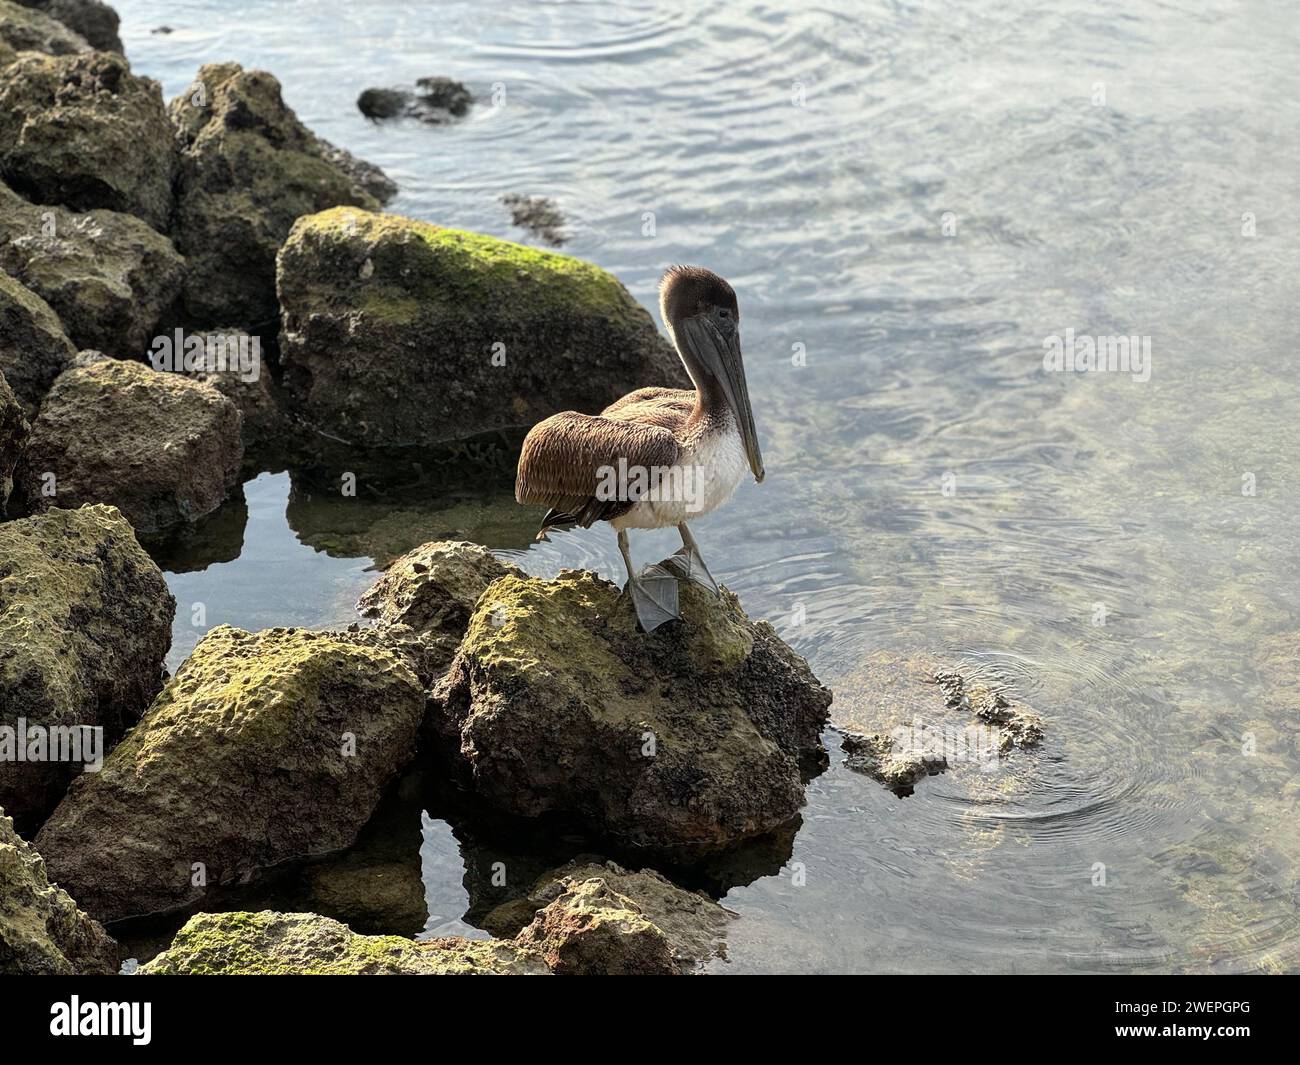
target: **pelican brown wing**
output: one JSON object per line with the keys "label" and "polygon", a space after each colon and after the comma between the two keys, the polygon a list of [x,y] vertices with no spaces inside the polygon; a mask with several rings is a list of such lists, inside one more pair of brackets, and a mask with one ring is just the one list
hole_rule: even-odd
{"label": "pelican brown wing", "polygon": [[564,411],[537,424],[525,438],[517,470],[516,498],[521,504],[546,505],[551,508],[543,522],[539,537],[551,527],[576,524],[586,527],[599,520],[609,520],[629,510],[633,502],[627,500],[597,498],[605,469],[617,469],[621,458],[629,468],[665,467],[677,463],[681,447],[671,432],[662,426]]}

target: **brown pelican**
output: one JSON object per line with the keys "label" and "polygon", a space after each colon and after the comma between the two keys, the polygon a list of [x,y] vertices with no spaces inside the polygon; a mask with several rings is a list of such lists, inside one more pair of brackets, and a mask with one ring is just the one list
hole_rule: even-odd
{"label": "brown pelican", "polygon": [[[617,530],[619,548],[628,571],[628,591],[645,632],[678,617],[678,579],[693,580],[718,594],[718,588],[706,567],[686,520],[708,513],[727,500],[743,477],[746,464],[760,483],[764,473],[742,361],[737,300],[732,287],[718,275],[697,266],[675,266],[666,272],[660,284],[660,313],[695,389],[688,390],[646,386],[624,396],[594,416],[567,410],[534,425],[524,442],[517,472],[517,502],[550,506],[537,538],[553,528],[607,521]],[[634,573],[627,535],[628,528],[661,528],[676,526],[684,544],[669,560]]]}

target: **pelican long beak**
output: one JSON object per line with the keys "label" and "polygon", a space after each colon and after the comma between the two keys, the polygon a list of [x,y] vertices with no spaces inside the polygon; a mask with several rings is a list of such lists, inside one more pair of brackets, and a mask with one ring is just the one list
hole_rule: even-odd
{"label": "pelican long beak", "polygon": [[717,378],[736,418],[747,458],[756,482],[761,483],[766,475],[756,433],[744,369],[738,329],[733,326],[726,336],[707,318],[693,317],[684,321],[687,342],[699,362]]}

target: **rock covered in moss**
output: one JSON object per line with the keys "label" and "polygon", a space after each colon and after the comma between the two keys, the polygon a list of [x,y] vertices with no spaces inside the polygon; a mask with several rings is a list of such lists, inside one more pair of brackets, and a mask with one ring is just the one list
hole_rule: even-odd
{"label": "rock covered in moss", "polygon": [[123,52],[122,43],[118,34],[120,20],[115,10],[100,0],[17,0],[26,7],[36,9],[56,19],[90,44],[93,48],[104,51]]}
{"label": "rock covered in moss", "polygon": [[78,349],[94,349],[125,357],[143,356],[159,322],[178,296],[184,264],[169,240],[132,215],[100,209],[81,214],[53,206],[31,204],[0,183],[0,267],[46,301],[57,314],[67,334]]}
{"label": "rock covered in moss", "polygon": [[536,914],[532,922],[514,940],[520,946],[540,952],[555,975],[678,975],[678,968],[666,935],[641,912],[632,900],[614,890],[603,877],[568,883],[554,900]]}
{"label": "rock covered in moss", "polygon": [[75,349],[63,330],[57,315],[44,300],[4,272],[0,270],[0,371],[19,398],[30,411],[40,402],[57,376],[68,366],[75,354]]}
{"label": "rock covered in moss", "polygon": [[184,294],[185,309],[193,320],[206,324],[221,322],[248,328],[259,327],[276,318],[275,255],[297,218],[343,203],[376,208],[377,201],[336,164],[326,159],[320,142],[283,101],[279,82],[269,72],[244,70],[236,63],[203,65],[193,85],[170,102],[168,110],[181,151],[173,234],[180,250],[189,257]]}
{"label": "rock covered in moss", "polygon": [[[122,515],[112,507],[96,506],[74,510],[51,510],[42,515],[0,524],[0,725],[16,730],[20,719],[46,729],[100,726],[106,750],[139,718],[162,685],[175,604],[159,569],[143,550]],[[10,815],[32,824],[54,805],[81,764],[46,762],[6,763],[0,773],[0,802]]]}
{"label": "rock covered in moss", "polygon": [[276,280],[283,313],[280,351],[287,397],[309,422],[332,435],[360,444],[436,444],[496,429],[528,425],[562,409],[597,410],[639,384],[678,384],[685,380],[675,354],[657,333],[649,316],[614,277],[590,263],[473,233],[452,230],[391,215],[341,208],[298,220],[280,253]]}
{"label": "rock covered in moss", "polygon": [[0,518],[6,517],[8,501],[13,487],[13,472],[26,441],[29,427],[22,404],[9,387],[4,375],[0,371]]}
{"label": "rock covered in moss", "polygon": [[30,2],[20,4],[4,0],[0,0],[0,44],[8,45],[12,52],[32,51],[50,55],[67,55],[87,52],[92,49],[89,42],[58,19],[38,9],[38,5]]}
{"label": "rock covered in moss", "polygon": [[466,542],[436,541],[424,544],[395,560],[380,579],[359,600],[357,608],[363,616],[378,619],[381,625],[403,624],[412,628],[428,646],[432,666],[444,666],[450,662],[464,634],[479,598],[492,582],[507,575],[524,576],[518,568],[497,558],[480,545]]}
{"label": "rock covered in moss", "polygon": [[501,941],[454,938],[415,941],[396,936],[363,936],[330,919],[312,914],[264,912],[203,913],[193,916],[177,934],[170,947],[138,970],[146,975],[548,975],[548,968],[538,954]]}
{"label": "rock covered in moss", "polygon": [[[668,944],[675,971],[685,974],[699,972],[712,958],[725,956],[725,939],[732,916],[708,896],[680,888],[655,870],[630,871],[613,862],[580,858],[539,878],[527,895],[498,907],[486,916],[484,926],[496,936],[516,935],[533,922],[537,912],[574,892],[578,892],[556,909],[572,911],[572,899],[592,896],[579,890],[586,882],[597,881],[622,900],[620,908],[631,908],[658,929]],[[547,919],[529,938],[549,939],[567,921]]]}
{"label": "rock covered in moss", "polygon": [[373,811],[383,791],[413,754],[425,693],[405,658],[387,647],[373,632],[335,633],[276,628],[253,634],[221,625],[204,638],[100,772],[77,782],[43,828],[37,842],[53,873],[93,915],[107,920],[179,907],[199,899],[207,886],[243,883],[282,861],[325,853],[350,845]]}
{"label": "rock covered in moss", "polygon": [[615,586],[588,572],[563,571],[554,581],[508,576],[492,584],[480,599],[454,663],[434,692],[429,721],[445,752],[463,765],[478,795],[508,813],[528,817],[551,813],[574,818],[626,845],[689,855],[717,850],[773,829],[794,818],[803,802],[801,760],[825,758],[820,739],[831,697],[800,657],[781,641],[769,624],[750,622],[730,591],[717,600],[693,585],[681,587],[683,623],[671,623],[648,635],[639,631],[633,609]]}
{"label": "rock covered in moss", "polygon": [[0,178],[37,203],[63,205],[78,211],[102,208],[136,215],[158,230],[165,230],[171,213],[176,151],[157,81],[132,74],[124,57],[109,51],[53,56],[34,53],[22,55],[0,71]]}
{"label": "rock covered in moss", "polygon": [[81,911],[67,892],[49,882],[42,856],[16,833],[11,819],[0,808],[0,975],[28,975],[115,974],[118,970],[120,958],[119,947],[100,925]]}
{"label": "rock covered in moss", "polygon": [[57,379],[33,424],[29,444],[19,469],[28,507],[34,510],[53,505],[71,507],[97,502],[116,505],[138,531],[152,532],[195,521],[217,509],[236,485],[242,458],[241,415],[233,404],[212,387],[177,374],[157,372],[141,363],[89,355]]}

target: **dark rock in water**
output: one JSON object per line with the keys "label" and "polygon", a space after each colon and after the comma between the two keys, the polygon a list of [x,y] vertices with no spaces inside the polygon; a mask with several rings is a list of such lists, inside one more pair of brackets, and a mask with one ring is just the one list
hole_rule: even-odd
{"label": "dark rock in water", "polygon": [[517,567],[499,560],[480,545],[469,543],[429,542],[395,560],[376,584],[361,597],[356,608],[365,617],[377,619],[381,626],[397,624],[410,626],[429,648],[429,670],[445,668],[454,656],[476,606],[484,591],[496,580],[507,575],[525,576]]}
{"label": "dark rock in water", "polygon": [[372,632],[334,633],[278,628],[252,634],[222,625],[205,637],[98,774],[85,776],[75,784],[42,829],[37,843],[56,879],[73,893],[87,911],[105,921],[185,906],[201,898],[207,887],[246,883],[280,862],[330,852],[353,844],[387,786],[413,754],[425,693],[406,659]]}
{"label": "dark rock in water", "polygon": [[645,311],[613,276],[589,263],[473,233],[451,230],[394,216],[341,208],[300,219],[280,252],[277,279],[283,314],[280,350],[285,393],[296,411],[313,427],[353,444],[430,446],[492,430],[529,425],[562,409],[598,410],[639,384],[685,384],[680,363]]}
{"label": "dark rock in water", "polygon": [[161,317],[173,304],[180,290],[184,262],[168,239],[134,216],[101,209],[79,214],[57,207],[31,204],[0,183],[0,267],[46,301],[57,314],[68,337],[77,348],[99,350],[123,357],[140,357],[146,352]]}
{"label": "dark rock in water", "polygon": [[17,0],[25,6],[39,10],[59,21],[84,39],[97,50],[121,53],[124,49],[118,33],[120,20],[115,10],[100,0]]}
{"label": "dark rock in water", "polygon": [[172,26],[166,25],[163,25],[156,27],[149,32],[154,35],[168,35],[175,31]]}
{"label": "dark rock in water", "polygon": [[59,374],[69,366],[77,350],[66,335],[57,315],[44,300],[4,272],[0,270],[0,370],[19,399],[32,414]]}
{"label": "dark rock in water", "polygon": [[530,231],[552,246],[562,246],[567,238],[564,230],[566,219],[552,200],[542,196],[532,197],[510,194],[502,197],[502,202],[511,212],[513,224]]}
{"label": "dark rock in water", "polygon": [[550,975],[545,963],[538,953],[496,940],[475,940],[453,937],[418,942],[398,936],[362,936],[336,921],[316,915],[265,911],[197,914],[177,934],[171,946],[139,969],[140,975]]}
{"label": "dark rock in water", "polygon": [[55,506],[75,507],[87,503],[113,503],[138,530],[151,532],[198,519],[216,510],[236,486],[242,458],[241,417],[238,408],[213,387],[176,374],[157,372],[140,363],[88,355],[58,378],[41,407],[17,476],[29,510]]}
{"label": "dark rock in water", "polygon": [[587,572],[563,571],[554,582],[509,576],[496,581],[482,596],[449,673],[433,692],[427,726],[445,755],[461,766],[479,799],[520,817],[564,816],[623,846],[683,858],[697,857],[769,832],[796,816],[803,801],[802,763],[825,758],[820,739],[831,697],[800,657],[781,641],[769,624],[749,621],[730,592],[717,599],[691,585],[681,588],[683,623],[672,623],[649,635],[639,632],[633,610],[615,586]]}
{"label": "dark rock in water", "polygon": [[184,308],[191,320],[205,326],[222,323],[255,331],[276,319],[275,254],[297,218],[341,203],[373,208],[378,202],[342,168],[324,157],[329,151],[282,100],[279,82],[269,72],[244,70],[236,63],[204,65],[191,86],[167,106],[181,152],[172,232],[180,250],[189,257],[184,290]]}
{"label": "dark rock in water", "polygon": [[[603,890],[593,892],[597,898],[608,898],[610,892],[622,900],[616,908],[633,912],[656,926],[669,947],[674,971],[683,974],[697,973],[714,957],[725,957],[725,939],[732,915],[709,897],[679,887],[654,870],[630,871],[610,861],[578,859],[541,877],[526,896],[499,906],[485,917],[484,928],[503,938],[516,935],[533,923],[538,912],[563,899],[557,910],[572,914],[576,900],[586,895],[582,886],[593,880],[603,885]],[[553,939],[557,927],[565,924],[553,914],[545,917],[527,937],[540,944]],[[542,952],[565,953],[554,944]]]}
{"label": "dark rock in water", "polygon": [[82,974],[111,975],[117,973],[120,962],[119,947],[100,925],[81,911],[67,892],[49,882],[42,856],[18,835],[10,818],[0,808],[0,975],[65,975]]}
{"label": "dark rock in water", "polygon": [[124,57],[109,51],[51,57],[34,53],[21,56],[0,71],[0,178],[37,203],[63,205],[79,212],[99,208],[134,214],[159,231],[166,229],[171,212],[176,153],[158,82],[132,74]]}
{"label": "dark rock in water", "polygon": [[417,82],[417,91],[391,88],[368,88],[359,95],[357,105],[362,114],[375,121],[399,118],[411,118],[433,125],[442,125],[467,114],[474,97],[462,83],[446,77],[425,77]]}
{"label": "dark rock in water", "polygon": [[385,205],[397,195],[399,187],[381,168],[374,164],[358,158],[345,149],[334,145],[323,138],[317,137],[318,149],[322,158],[348,175],[356,185],[372,196],[381,205]]}
{"label": "dark rock in water", "polygon": [[[51,510],[42,515],[0,524],[0,724],[16,732],[22,719],[28,729],[78,729],[82,726],[103,727],[103,755],[140,716],[162,686],[176,604],[158,568],[139,545],[130,526],[115,508],[95,506],[74,510]],[[15,762],[6,757],[0,779],[0,804],[23,825],[37,825],[86,762]]]}
{"label": "dark rock in water", "polygon": [[8,502],[13,486],[13,472],[25,444],[30,427],[25,415],[24,406],[9,387],[4,375],[0,371],[0,520],[6,516]]}
{"label": "dark rock in water", "polygon": [[70,55],[91,51],[91,44],[80,34],[75,32],[62,22],[38,9],[44,5],[28,0],[22,0],[18,3],[0,0],[0,53],[0,67],[16,58],[15,53],[25,51],[39,52],[48,55]]}

